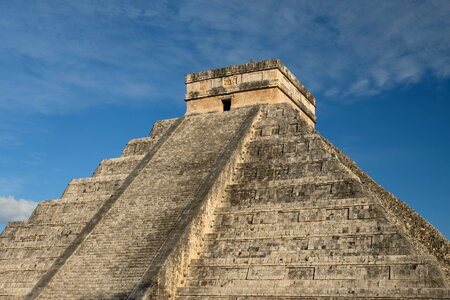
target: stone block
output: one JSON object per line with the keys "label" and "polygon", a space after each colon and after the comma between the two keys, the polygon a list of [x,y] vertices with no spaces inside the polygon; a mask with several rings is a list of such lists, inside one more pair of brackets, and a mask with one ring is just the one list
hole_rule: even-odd
{"label": "stone block", "polygon": [[315,269],[316,268],[310,267],[288,267],[287,279],[294,280],[310,280],[314,279]]}
{"label": "stone block", "polygon": [[269,279],[280,280],[285,278],[286,268],[283,266],[253,266],[248,269],[248,274],[246,279],[252,280]]}

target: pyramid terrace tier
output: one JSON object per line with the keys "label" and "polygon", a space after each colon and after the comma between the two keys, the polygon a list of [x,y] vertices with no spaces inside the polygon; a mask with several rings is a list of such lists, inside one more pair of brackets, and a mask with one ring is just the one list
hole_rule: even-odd
{"label": "pyramid terrace tier", "polygon": [[[376,300],[380,299],[384,300],[405,299],[450,299],[450,289],[446,288],[404,288],[398,287],[394,288],[375,286],[368,288],[358,287],[359,281],[348,281],[353,287],[338,287],[330,289],[318,287],[304,286],[298,286],[276,287],[270,286],[235,287],[231,289],[230,287],[220,287],[216,288],[206,287],[197,287],[179,288],[176,299],[179,300],[205,300],[209,299],[220,300],[279,300],[283,299],[304,300],[368,300]],[[336,282],[336,286],[343,282]]]}
{"label": "pyramid terrace tier", "polygon": [[115,175],[121,175],[125,174],[128,175],[138,164],[144,157],[143,153],[142,155],[133,155],[117,158],[102,160],[102,161],[95,171],[93,175],[95,177],[99,177]]}

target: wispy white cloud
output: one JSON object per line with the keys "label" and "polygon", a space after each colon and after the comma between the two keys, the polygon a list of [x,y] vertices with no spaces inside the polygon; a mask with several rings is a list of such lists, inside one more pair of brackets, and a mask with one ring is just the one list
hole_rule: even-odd
{"label": "wispy white cloud", "polygon": [[26,220],[31,214],[37,205],[38,203],[28,200],[20,199],[16,199],[11,196],[4,197],[0,195],[0,224],[4,224],[11,221]]}
{"label": "wispy white cloud", "polygon": [[[348,98],[372,95],[397,86],[414,82],[424,78],[425,74],[439,78],[449,77],[450,64],[450,38],[447,33],[450,29],[450,4],[446,1],[392,1],[372,2],[350,1],[277,1],[260,1],[257,5],[247,2],[243,4],[237,1],[215,2],[211,5],[206,1],[190,1],[183,4],[181,17],[190,24],[190,29],[205,32],[207,27],[215,33],[204,39],[195,34],[197,44],[201,45],[199,49],[212,59],[219,59],[214,53],[225,56],[223,52],[238,53],[240,58],[247,57],[281,56],[299,76],[314,92]],[[242,49],[246,49],[242,55]],[[226,42],[222,43],[224,37]]]}
{"label": "wispy white cloud", "polygon": [[[431,76],[446,78],[450,76],[450,4],[447,0],[414,1],[398,0],[370,2],[350,1],[262,0],[257,2],[232,0],[226,1],[211,0],[145,1],[98,1],[77,1],[61,4],[37,1],[15,1],[6,3],[0,13],[0,29],[2,33],[2,42],[0,46],[0,109],[17,112],[65,113],[103,104],[141,104],[152,100],[180,98],[183,92],[182,75],[187,72],[255,60],[280,57],[314,93],[332,97],[338,100],[368,96]],[[175,95],[173,85],[180,94]]]}

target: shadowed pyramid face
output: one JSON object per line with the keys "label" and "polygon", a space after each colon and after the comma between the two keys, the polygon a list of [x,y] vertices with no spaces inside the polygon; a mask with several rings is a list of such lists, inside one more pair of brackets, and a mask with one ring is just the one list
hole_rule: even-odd
{"label": "shadowed pyramid face", "polygon": [[[450,299],[448,263],[449,243],[442,235],[409,207],[377,184],[313,128],[314,98],[277,60],[271,60],[187,75],[188,93],[186,97],[188,112],[185,117],[157,122],[149,137],[129,141],[120,158],[102,160],[92,177],[72,180],[60,199],[41,202],[28,221],[10,223],[0,238],[0,299],[193,299],[240,300],[311,299],[381,299]],[[214,81],[220,82],[223,88],[213,91]],[[282,81],[289,78],[290,86]]]}

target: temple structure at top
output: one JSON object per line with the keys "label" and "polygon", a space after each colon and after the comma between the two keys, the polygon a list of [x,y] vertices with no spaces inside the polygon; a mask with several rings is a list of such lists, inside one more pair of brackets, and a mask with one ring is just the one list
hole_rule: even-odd
{"label": "temple structure at top", "polygon": [[313,127],[316,121],[315,111],[316,107],[316,99],[279,59],[274,59],[257,62],[253,62],[195,73],[186,74],[186,84],[187,92],[184,99],[187,103],[187,115],[198,113],[226,111],[235,108],[257,104],[271,104],[288,103]]}

